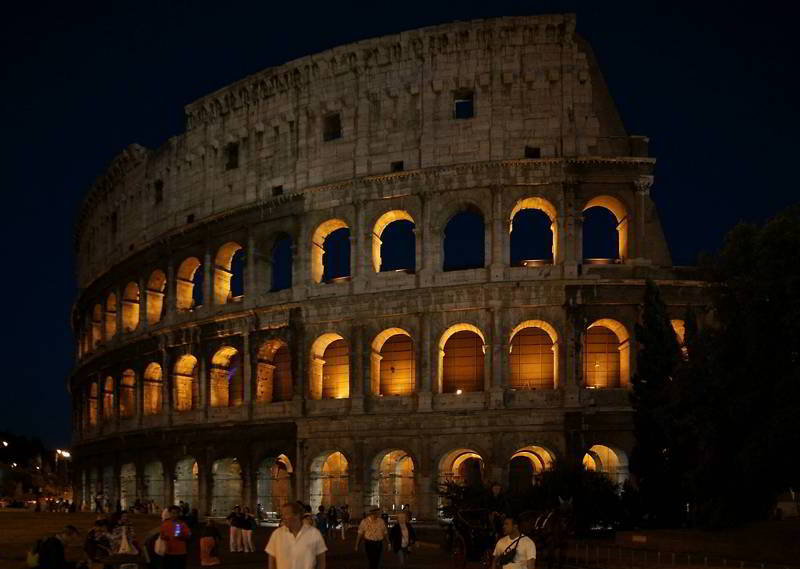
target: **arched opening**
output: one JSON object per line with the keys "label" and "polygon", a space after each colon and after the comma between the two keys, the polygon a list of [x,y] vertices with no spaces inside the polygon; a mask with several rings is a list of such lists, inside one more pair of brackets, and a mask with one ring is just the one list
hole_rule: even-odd
{"label": "arched opening", "polygon": [[349,484],[348,461],[342,453],[337,451],[333,451],[319,456],[312,461],[310,472],[310,503],[313,512],[321,505],[328,507],[332,505],[340,506],[349,502]]}
{"label": "arched opening", "polygon": [[377,221],[373,229],[372,238],[372,253],[373,267],[376,272],[398,271],[415,272],[415,247],[414,220],[408,212],[401,210],[393,210],[383,214]]}
{"label": "arched opening", "polygon": [[179,311],[186,311],[198,308],[203,305],[203,288],[204,272],[200,260],[195,257],[190,257],[183,261],[178,269],[176,281],[176,306]]}
{"label": "arched opening", "polygon": [[276,292],[282,290],[288,289],[292,287],[292,267],[293,263],[292,244],[291,237],[285,233],[281,233],[276,238],[273,245],[271,253],[271,285],[270,292]]}
{"label": "arched opening", "polygon": [[91,321],[91,347],[93,351],[103,340],[103,310],[101,304],[96,304],[93,309]]}
{"label": "arched opening", "polygon": [[128,463],[121,466],[120,471],[120,501],[123,511],[124,511],[133,506],[136,499],[136,488],[137,484],[136,469],[134,463]]}
{"label": "arched opening", "polygon": [[140,292],[138,284],[134,282],[130,282],[125,287],[122,305],[122,324],[124,332],[131,332],[138,328],[140,316],[139,312],[140,308]]}
{"label": "arched opening", "polygon": [[451,482],[472,488],[479,488],[483,486],[484,468],[485,468],[484,461],[480,454],[471,449],[461,448],[452,451],[446,454],[439,462],[439,478],[440,484]]}
{"label": "arched opening", "polygon": [[116,334],[116,320],[117,302],[116,295],[110,292],[106,300],[105,321],[105,339],[112,339]]}
{"label": "arched opening", "polygon": [[173,379],[173,389],[174,409],[177,411],[187,411],[197,408],[198,403],[197,360],[194,356],[187,354],[180,357],[174,366]]}
{"label": "arched opening", "polygon": [[371,358],[371,393],[378,396],[409,395],[413,393],[415,385],[415,362],[413,342],[408,332],[399,328],[390,328],[382,332],[373,340]]}
{"label": "arched opening", "polygon": [[312,278],[315,283],[329,282],[350,277],[350,228],[342,219],[331,219],[322,223],[313,234],[311,248],[311,268]]}
{"label": "arched opening", "polygon": [[159,322],[164,316],[166,305],[164,301],[166,286],[166,277],[163,271],[159,270],[154,270],[148,279],[146,292],[147,296],[147,319],[149,325],[153,325]]}
{"label": "arched opening", "polygon": [[624,326],[618,322],[610,319],[601,319],[591,324],[587,329],[584,347],[584,385],[589,388],[608,388],[623,387],[629,385],[629,336]]}
{"label": "arched opening", "polygon": [[627,455],[622,451],[602,445],[593,445],[584,456],[583,461],[583,465],[587,470],[606,474],[615,484],[623,484],[629,476]]}
{"label": "arched opening", "polygon": [[212,356],[210,378],[211,385],[210,402],[211,407],[234,407],[242,405],[244,393],[241,365],[241,359],[239,353],[235,348],[228,346],[223,346]]}
{"label": "arched opening", "polygon": [[102,470],[102,485],[104,497],[108,502],[108,507],[106,507],[106,512],[111,511],[111,508],[115,507],[115,503],[114,499],[116,492],[116,479],[113,465],[107,465]]}
{"label": "arched opening", "polygon": [[558,337],[553,327],[544,321],[538,320],[530,320],[522,323],[513,330],[509,347],[510,385],[512,389],[554,389],[557,385],[558,351]]}
{"label": "arched opening", "polygon": [[233,507],[242,503],[242,480],[240,464],[236,458],[224,458],[214,462],[212,468],[213,487],[211,515],[213,516],[222,517],[226,516],[232,511]]}
{"label": "arched opening", "polygon": [[159,364],[152,362],[145,369],[143,386],[144,390],[143,395],[143,413],[146,415],[155,415],[160,413],[162,409],[162,400],[163,386],[162,369]]}
{"label": "arched opening", "polygon": [[110,375],[104,380],[103,389],[103,408],[102,406],[103,420],[106,422],[114,419],[114,380]]}
{"label": "arched opening", "polygon": [[238,243],[228,242],[220,247],[215,258],[214,275],[214,303],[220,305],[232,302],[240,301],[244,291],[244,250]]}
{"label": "arched opening", "polygon": [[509,463],[509,479],[508,484],[509,492],[513,495],[524,495],[530,492],[538,477],[546,470],[552,468],[555,458],[554,454],[547,449],[540,446],[531,445],[518,450],[513,454]]}
{"label": "arched opening", "polygon": [[342,337],[335,333],[327,333],[319,337],[312,346],[311,354],[310,385],[310,399],[341,399],[349,397],[349,375],[350,364],[349,347]]}
{"label": "arched opening", "polygon": [[261,462],[257,474],[257,502],[263,506],[269,518],[277,518],[282,505],[289,502],[292,495],[292,476],[293,470],[290,460],[282,454],[277,457],[270,457]]}
{"label": "arched opening", "polygon": [[153,461],[145,464],[143,481],[144,499],[154,501],[154,512],[160,512],[162,508],[166,505],[165,493],[164,472],[161,462],[157,461]]}
{"label": "arched opening", "polygon": [[584,207],[584,212],[582,228],[583,234],[583,258],[585,263],[592,264],[602,264],[618,260],[623,261],[627,258],[628,240],[628,221],[626,209],[618,199],[610,196],[597,196],[589,201]]}
{"label": "arched opening", "polygon": [[189,503],[191,506],[198,507],[199,499],[199,470],[197,461],[192,457],[184,457],[176,463],[174,478],[174,503],[182,502]]}
{"label": "arched opening", "polygon": [[443,242],[443,271],[451,271],[481,268],[485,266],[485,226],[482,212],[474,206],[467,206],[467,208],[453,216],[445,226]]}
{"label": "arched opening", "polygon": [[130,418],[136,416],[136,373],[131,369],[127,369],[122,374],[122,378],[120,388],[120,416],[123,418]]}
{"label": "arched opening", "polygon": [[518,201],[510,214],[510,262],[512,266],[537,266],[554,263],[557,258],[558,230],[556,208],[548,201],[539,197],[531,197]]}
{"label": "arched opening", "polygon": [[264,342],[259,349],[256,376],[256,401],[266,403],[271,402],[288,401],[292,399],[293,393],[291,370],[291,357],[288,346],[284,341],[276,339]]}
{"label": "arched opening", "polygon": [[679,348],[680,348],[682,358],[687,361],[688,357],[688,349],[685,342],[685,321],[680,319],[674,319],[670,321],[673,329],[675,333]]}
{"label": "arched opening", "polygon": [[484,390],[484,365],[485,341],[482,332],[476,327],[469,324],[457,324],[449,328],[442,336],[439,343],[439,385],[442,393],[454,393],[459,394]]}
{"label": "arched opening", "polygon": [[372,463],[372,481],[371,504],[380,506],[383,511],[389,512],[402,510],[407,504],[412,512],[416,510],[416,497],[413,459],[403,450],[390,450],[378,455]]}
{"label": "arched opening", "polygon": [[88,393],[87,410],[87,420],[89,428],[93,428],[97,426],[98,404],[98,387],[96,382],[92,382],[89,387]]}

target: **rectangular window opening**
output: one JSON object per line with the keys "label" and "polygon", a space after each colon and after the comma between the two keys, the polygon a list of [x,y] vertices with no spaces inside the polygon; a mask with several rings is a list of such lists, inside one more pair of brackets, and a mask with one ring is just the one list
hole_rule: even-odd
{"label": "rectangular window opening", "polygon": [[539,147],[525,146],[525,159],[536,159],[541,158],[541,152]]}
{"label": "rectangular window opening", "polygon": [[456,91],[454,95],[453,118],[458,119],[469,119],[474,117],[474,94],[472,90],[462,90]]}
{"label": "rectangular window opening", "polygon": [[239,143],[230,143],[226,145],[224,154],[225,160],[225,170],[229,170],[238,168],[239,164]]}
{"label": "rectangular window opening", "polygon": [[391,172],[400,172],[404,170],[404,162],[402,161],[393,161],[395,162],[391,162],[390,168]]}
{"label": "rectangular window opening", "polygon": [[325,116],[323,120],[323,141],[329,141],[341,138],[342,134],[341,131],[341,119],[339,113],[332,113]]}

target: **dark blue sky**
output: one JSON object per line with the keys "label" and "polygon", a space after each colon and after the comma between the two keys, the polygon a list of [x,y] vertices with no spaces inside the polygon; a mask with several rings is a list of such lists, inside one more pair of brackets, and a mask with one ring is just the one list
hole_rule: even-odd
{"label": "dark blue sky", "polygon": [[798,125],[796,15],[784,2],[610,2],[435,1],[373,2],[18,2],[4,7],[0,28],[2,47],[2,190],[7,199],[3,231],[5,275],[2,281],[6,320],[0,427],[43,437],[48,444],[66,445],[69,439],[69,410],[65,382],[72,365],[73,342],[69,324],[70,308],[75,296],[72,241],[75,214],[86,188],[120,150],[133,141],[154,148],[182,130],[184,104],[257,70],[343,43],[431,24],[482,17],[565,11],[577,12],[579,32],[591,42],[629,133],[651,137],[651,154],[659,159],[653,192],[676,264],[693,263],[699,250],[717,249],[725,231],[739,220],[761,220],[796,200],[795,169]]}

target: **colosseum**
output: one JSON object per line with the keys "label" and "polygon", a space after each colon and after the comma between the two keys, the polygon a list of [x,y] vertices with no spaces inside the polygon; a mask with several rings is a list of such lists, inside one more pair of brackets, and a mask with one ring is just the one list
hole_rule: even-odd
{"label": "colosseum", "polygon": [[627,134],[589,46],[576,33],[573,15],[544,15],[452,23],[361,41],[266,69],[185,106],[185,131],[154,150],[133,144],[120,153],[88,192],[78,219],[75,240],[79,293],[73,312],[77,362],[67,384],[73,400],[75,496],[87,506],[98,493],[127,508],[137,497],[162,505],[185,500],[207,515],[226,515],[233,504],[263,504],[268,511],[289,498],[312,504],[349,504],[356,517],[372,503],[390,511],[408,503],[420,520],[437,517],[439,481],[500,483],[515,490],[535,482],[537,475],[558,461],[576,461],[622,482],[633,442],[629,386],[637,367],[631,343],[647,278],[659,283],[679,338],[685,306],[703,304],[703,284],[692,269],[673,266],[650,192],[656,159],[648,156],[648,138]]}

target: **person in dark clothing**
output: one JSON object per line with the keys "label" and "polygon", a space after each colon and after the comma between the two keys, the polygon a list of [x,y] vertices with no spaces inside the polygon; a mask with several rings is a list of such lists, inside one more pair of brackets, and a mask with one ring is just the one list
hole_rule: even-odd
{"label": "person in dark clothing", "polygon": [[411,547],[416,543],[416,535],[413,527],[409,522],[409,515],[404,511],[400,511],[397,516],[397,523],[393,525],[389,531],[389,540],[392,550],[398,557],[400,567],[405,567],[407,558]]}
{"label": "person in dark clothing", "polygon": [[63,531],[42,541],[37,548],[38,558],[38,567],[42,569],[66,569],[74,567],[74,563],[70,563],[66,561],[65,552],[66,547],[78,543],[80,535],[77,529],[71,525],[66,525]]}

